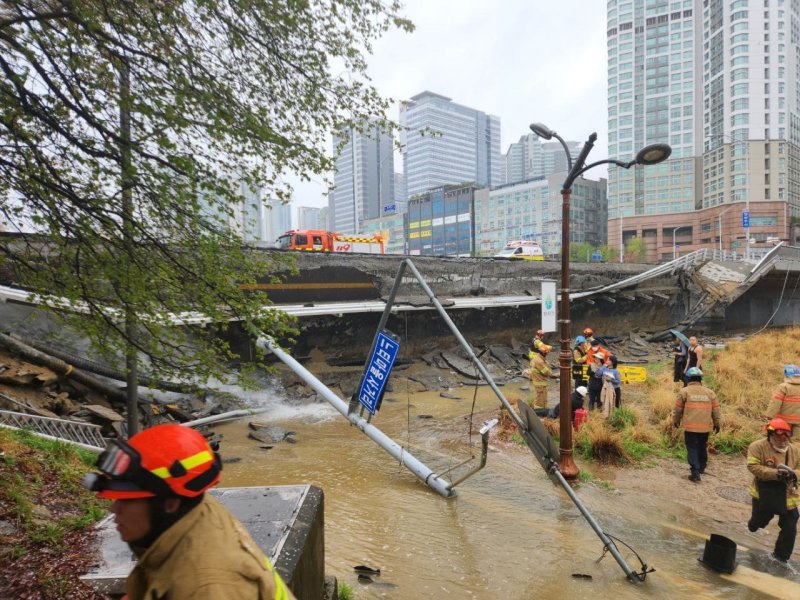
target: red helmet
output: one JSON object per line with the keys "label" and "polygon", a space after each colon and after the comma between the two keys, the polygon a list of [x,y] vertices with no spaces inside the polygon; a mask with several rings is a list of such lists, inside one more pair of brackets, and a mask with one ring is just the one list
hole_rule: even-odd
{"label": "red helmet", "polygon": [[544,335],[544,331],[540,329],[538,331],[537,329],[536,336],[538,337],[542,337]]}
{"label": "red helmet", "polygon": [[771,419],[765,428],[768,434],[772,432],[781,431],[787,432],[791,434],[792,429],[784,420],[779,418]]}
{"label": "red helmet", "polygon": [[591,328],[588,327],[583,330],[583,335],[589,337],[587,336],[592,336],[594,332],[593,331]]}
{"label": "red helmet", "polygon": [[96,465],[101,474],[89,474],[83,483],[101,498],[116,499],[130,499],[168,496],[197,497],[220,480],[221,464],[220,457],[211,447],[202,434],[188,427],[174,424],[164,424],[147,429],[131,437],[129,442],[115,438],[98,458]]}

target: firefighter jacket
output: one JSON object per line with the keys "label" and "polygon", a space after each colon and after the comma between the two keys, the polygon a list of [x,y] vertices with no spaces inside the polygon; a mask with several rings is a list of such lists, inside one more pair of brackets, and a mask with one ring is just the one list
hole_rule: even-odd
{"label": "firefighter jacket", "polygon": [[215,499],[206,495],[201,503],[165,531],[141,557],[126,581],[127,596],[131,600],[171,599],[214,600],[295,600],[293,596],[243,526]]}
{"label": "firefighter jacket", "polygon": [[530,361],[529,374],[532,385],[536,387],[542,386],[546,386],[551,375],[551,369],[543,356],[537,352],[530,352],[529,357]]}
{"label": "firefighter jacket", "polygon": [[691,382],[686,386],[678,391],[673,412],[673,424],[677,427],[682,424],[684,430],[688,432],[702,433],[711,432],[712,426],[721,427],[720,405],[713,391],[703,386],[698,382]]}
{"label": "firefighter jacket", "polygon": [[774,390],[766,412],[767,418],[781,418],[794,428],[800,426],[800,376],[785,378],[784,382],[778,385]]}
{"label": "firefighter jacket", "polygon": [[[747,468],[754,476],[748,491],[752,497],[758,499],[759,495],[756,483],[757,480],[766,481],[778,481],[777,465],[784,464],[794,471],[796,475],[800,477],[800,447],[794,444],[790,444],[785,455],[775,451],[769,442],[769,438],[764,438],[749,444],[747,460]],[[793,481],[786,479],[787,491],[786,501],[788,510],[800,507],[800,491],[794,487]]]}
{"label": "firefighter jacket", "polygon": [[573,348],[572,353],[572,379],[584,379],[583,370],[585,364],[586,366],[588,356],[587,352],[583,345],[578,345]]}

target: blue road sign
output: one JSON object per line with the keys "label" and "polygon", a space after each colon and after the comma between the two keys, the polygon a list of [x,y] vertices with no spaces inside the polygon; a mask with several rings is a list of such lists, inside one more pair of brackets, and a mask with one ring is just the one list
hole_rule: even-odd
{"label": "blue road sign", "polygon": [[396,204],[391,204],[383,207],[383,213],[386,214],[394,214],[396,211]]}
{"label": "blue road sign", "polygon": [[749,228],[750,226],[750,215],[749,210],[746,210],[742,211],[742,227],[745,228]]}
{"label": "blue road sign", "polygon": [[373,416],[378,407],[391,371],[400,347],[399,342],[395,336],[384,329],[377,334],[374,346],[363,376],[358,394],[358,400]]}
{"label": "blue road sign", "polygon": [[593,252],[591,256],[591,260],[594,262],[601,262],[602,260],[602,254],[599,252]]}

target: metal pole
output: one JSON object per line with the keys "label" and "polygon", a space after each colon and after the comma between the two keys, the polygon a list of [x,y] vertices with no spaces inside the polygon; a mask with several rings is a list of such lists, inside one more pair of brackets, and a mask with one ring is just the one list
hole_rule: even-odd
{"label": "metal pole", "polygon": [[313,389],[354,425],[410,471],[429,487],[446,498],[454,496],[455,492],[447,481],[435,473],[380,430],[355,413],[348,414],[348,404],[332,392],[312,374],[293,358],[282,350],[272,341],[264,337],[259,337],[257,343],[262,345],[266,349],[271,351]]}
{"label": "metal pole", "polygon": [[623,217],[621,205],[619,208],[620,212],[619,219],[620,223],[619,228],[620,226],[620,254],[619,261],[621,264],[624,263],[624,248],[623,225]]}
{"label": "metal pole", "polygon": [[[566,480],[573,480],[577,479],[579,472],[573,458],[571,411],[571,385],[570,302],[569,295],[570,291],[569,274],[570,263],[569,259],[570,247],[570,207],[571,185],[562,189],[562,210],[561,289],[560,326],[561,340],[559,356],[560,390],[559,398],[560,414],[559,470]],[[582,157],[589,152],[583,152]]]}

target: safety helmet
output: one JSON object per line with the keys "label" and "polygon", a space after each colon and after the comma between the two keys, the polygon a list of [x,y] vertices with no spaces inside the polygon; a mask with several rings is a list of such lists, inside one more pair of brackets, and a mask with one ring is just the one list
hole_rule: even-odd
{"label": "safety helmet", "polygon": [[583,344],[586,342],[586,338],[582,335],[578,335],[575,340],[575,346]]}
{"label": "safety helmet", "polygon": [[783,419],[775,418],[770,420],[766,427],[767,434],[774,432],[781,431],[787,432],[791,435],[792,430],[790,426]]}
{"label": "safety helmet", "polygon": [[592,336],[594,332],[593,331],[591,328],[588,327],[583,330],[584,337],[585,336]]}
{"label": "safety helmet", "polygon": [[587,395],[588,391],[587,387],[583,386],[579,386],[577,387],[576,388],[576,392],[580,395],[584,397]]}
{"label": "safety helmet", "polygon": [[791,377],[800,376],[800,367],[796,365],[792,364],[788,364],[784,366],[784,377]]}
{"label": "safety helmet", "polygon": [[690,378],[693,377],[702,377],[703,375],[702,371],[697,367],[690,367],[686,372],[686,376]]}
{"label": "safety helmet", "polygon": [[84,480],[84,485],[100,498],[115,499],[128,499],[176,496],[190,498],[197,497],[219,481],[222,466],[220,457],[211,447],[203,435],[191,428],[175,424],[164,424],[147,429],[133,436],[126,442],[120,439],[114,439],[97,459],[96,466],[100,473],[90,473]]}
{"label": "safety helmet", "polygon": [[536,336],[538,337],[542,337],[544,335],[544,331],[540,329],[538,331],[537,329]]}

